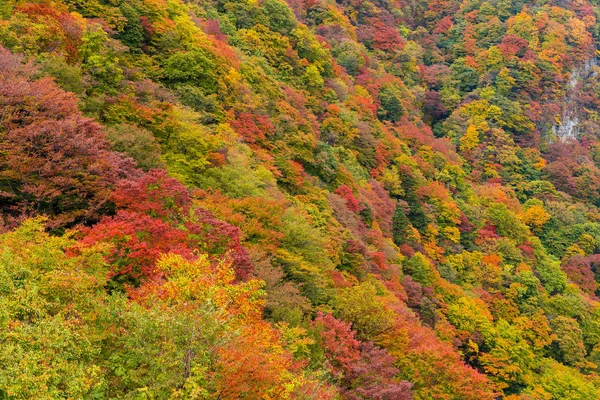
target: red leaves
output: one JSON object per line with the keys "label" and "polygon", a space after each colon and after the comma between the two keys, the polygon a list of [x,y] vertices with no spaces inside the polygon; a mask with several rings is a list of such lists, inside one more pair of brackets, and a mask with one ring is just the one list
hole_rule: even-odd
{"label": "red leaves", "polygon": [[354,333],[348,324],[338,320],[330,314],[325,314],[319,313],[318,317],[314,320],[316,324],[322,325],[321,337],[324,351],[331,366],[332,371],[336,376],[350,369],[351,365],[359,359],[360,355],[359,346],[360,348],[360,341],[354,338]]}
{"label": "red leaves", "polygon": [[490,239],[497,239],[500,237],[497,233],[497,230],[495,226],[491,225],[492,224],[488,221],[485,226],[478,231],[478,241],[484,241]]}
{"label": "red leaves", "polygon": [[50,78],[45,78],[35,81],[31,80],[31,76],[38,71],[29,63],[24,64],[21,56],[12,55],[8,50],[0,47],[0,104],[3,110],[0,121],[7,130],[23,127],[33,123],[49,119],[54,120],[60,120],[72,115],[78,114],[77,103],[73,94],[64,91],[54,84]]}
{"label": "red leaves", "polygon": [[115,204],[119,208],[125,208],[133,211],[151,215],[161,218],[172,219],[183,216],[188,215],[191,205],[191,200],[187,188],[177,180],[168,176],[166,171],[154,169],[150,171],[140,178],[135,180],[125,180],[121,181],[111,197]]}
{"label": "red leaves", "polygon": [[385,51],[389,51],[396,50],[401,51],[405,45],[405,41],[400,36],[392,21],[385,22],[377,18],[372,18],[369,24],[360,26],[359,31],[359,39],[371,45],[372,48]]}
{"label": "red leaves", "polygon": [[[397,381],[394,376],[398,373],[398,369],[393,366],[395,358],[391,356],[383,349],[376,346],[371,342],[366,342],[361,345],[361,352],[359,361],[351,367],[347,374],[346,379],[353,383],[352,388],[344,390],[343,393],[347,399],[355,399],[408,400],[412,399],[411,389],[413,385],[406,381]],[[354,386],[358,384],[358,388]]]}
{"label": "red leaves", "polygon": [[589,258],[586,258],[580,255],[576,255],[569,258],[562,266],[562,268],[568,276],[569,280],[578,285],[586,293],[593,295],[596,290],[596,283],[594,277],[594,273],[591,268]]}
{"label": "red leaves", "polygon": [[4,156],[0,159],[0,197],[5,205],[4,209],[10,220],[17,221],[31,214],[44,214],[50,217],[49,226],[57,227],[98,218],[107,202],[114,183],[126,176],[135,176],[137,172],[132,161],[110,150],[100,125],[80,114],[74,97],[57,87],[50,79],[29,80],[34,71],[30,65],[21,65],[21,59],[0,48],[0,108],[4,111],[0,115],[0,123],[5,130],[0,139],[0,150]]}
{"label": "red leaves", "polygon": [[600,196],[600,169],[592,162],[589,150],[585,148],[575,141],[553,143],[550,147],[546,159],[548,162],[544,170],[549,180],[555,185],[557,189],[563,191],[572,196],[591,201],[597,201]]}
{"label": "red leaves", "polygon": [[527,49],[529,44],[527,40],[511,34],[504,37],[498,47],[502,53],[506,56],[523,56]]}
{"label": "red leaves", "polygon": [[239,113],[235,120],[231,121],[230,124],[234,129],[247,143],[263,142],[269,136],[273,135],[274,131],[274,127],[267,115],[259,115],[247,113]]}
{"label": "red leaves", "polygon": [[165,171],[153,170],[138,178],[122,181],[111,197],[120,209],[115,217],[107,217],[91,228],[82,228],[83,242],[89,245],[100,242],[115,244],[109,252],[108,261],[113,267],[112,275],[129,279],[134,285],[141,281],[160,277],[155,266],[161,254],[176,253],[189,260],[193,259],[201,252],[207,253],[217,262],[225,258],[231,260],[238,279],[247,279],[253,270],[247,251],[241,244],[241,234],[239,228],[217,219],[210,211],[199,208],[191,211],[191,201],[188,190],[177,180],[168,177]]}
{"label": "red leaves", "polygon": [[420,308],[423,296],[423,291],[422,287],[419,283],[414,281],[409,275],[405,275],[402,280],[402,285],[406,291],[407,297],[406,303],[411,309],[418,310]]}
{"label": "red leaves", "polygon": [[433,31],[434,34],[445,34],[452,28],[454,24],[451,16],[446,16],[440,20]]}
{"label": "red leaves", "polygon": [[158,277],[155,265],[161,254],[172,253],[178,254],[189,260],[193,259],[194,253],[186,232],[172,227],[164,221],[133,211],[120,210],[115,217],[106,217],[92,228],[84,228],[82,231],[84,235],[82,243],[90,245],[100,242],[113,244],[106,259],[113,266],[112,276],[126,276],[132,279],[134,284],[144,279],[153,279]]}
{"label": "red leaves", "polygon": [[[43,40],[36,43],[39,51],[58,52],[63,51],[67,59],[71,61],[77,59],[78,55],[78,48],[81,44],[81,40],[84,28],[82,21],[68,11],[67,7],[56,4],[49,4],[28,2],[17,7],[18,12],[27,15],[29,21],[34,22],[40,26],[44,26]],[[28,24],[22,24],[21,29],[25,28]],[[29,29],[36,31],[35,27]]]}
{"label": "red leaves", "polygon": [[445,117],[448,113],[447,109],[442,101],[440,94],[436,91],[430,90],[425,94],[425,98],[423,100],[423,107],[426,113],[433,118],[433,122],[439,120]]}
{"label": "red leaves", "polygon": [[377,347],[371,342],[362,343],[354,338],[355,332],[351,330],[350,325],[335,318],[331,315],[319,313],[314,323],[321,328],[320,334],[324,351],[329,362],[332,373],[340,379],[343,396],[348,399],[373,399],[406,400],[413,399],[410,391],[412,384],[405,381],[398,381],[395,377],[399,370],[394,365],[395,358],[389,355],[384,349]]}
{"label": "red leaves", "polygon": [[394,26],[387,26],[382,23],[375,23],[375,31],[373,35],[373,46],[374,48],[386,51],[393,50],[397,50],[399,51],[403,49],[405,44],[403,40]]}
{"label": "red leaves", "polygon": [[239,228],[217,219],[210,211],[199,208],[194,211],[194,220],[186,223],[186,228],[194,238],[198,240],[197,245],[203,250],[215,256],[225,256],[231,258],[238,279],[246,279],[250,277],[253,267],[247,251],[241,244],[241,232]]}
{"label": "red leaves", "polygon": [[351,189],[346,185],[342,185],[334,192],[346,200],[346,206],[352,211],[356,213],[360,212],[364,207],[354,195]]}

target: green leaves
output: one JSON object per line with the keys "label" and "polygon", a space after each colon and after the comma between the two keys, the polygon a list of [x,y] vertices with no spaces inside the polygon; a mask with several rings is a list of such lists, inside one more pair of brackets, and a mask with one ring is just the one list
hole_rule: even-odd
{"label": "green leaves", "polygon": [[105,383],[97,360],[104,334],[95,330],[95,321],[101,310],[105,269],[102,260],[95,254],[87,252],[76,258],[69,258],[64,254],[65,247],[73,245],[73,241],[67,238],[51,237],[44,233],[42,220],[30,220],[14,232],[0,236],[0,366],[0,387],[9,398],[20,399],[32,398],[51,399],[66,397],[81,398],[102,390]]}
{"label": "green leaves", "polygon": [[216,64],[213,56],[207,51],[201,48],[196,48],[192,50],[176,52],[163,61],[162,72],[164,81],[169,85],[188,84],[204,89],[208,93],[215,93],[217,89],[216,72]]}

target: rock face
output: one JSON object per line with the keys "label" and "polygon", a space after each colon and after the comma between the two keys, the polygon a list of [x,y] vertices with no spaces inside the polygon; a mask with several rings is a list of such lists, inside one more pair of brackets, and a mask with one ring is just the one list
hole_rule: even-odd
{"label": "rock face", "polygon": [[577,140],[581,133],[581,116],[577,101],[580,91],[580,87],[579,83],[586,80],[597,78],[598,73],[593,67],[600,65],[597,56],[587,61],[582,67],[574,69],[570,76],[565,103],[562,114],[557,120],[557,124],[553,128],[553,132],[559,141],[564,142],[571,140]]}

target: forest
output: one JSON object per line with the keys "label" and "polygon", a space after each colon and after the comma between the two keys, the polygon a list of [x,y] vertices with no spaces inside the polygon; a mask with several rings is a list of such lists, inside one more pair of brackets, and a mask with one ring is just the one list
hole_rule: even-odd
{"label": "forest", "polygon": [[589,0],[0,0],[0,400],[35,399],[495,400],[600,400],[600,1]]}

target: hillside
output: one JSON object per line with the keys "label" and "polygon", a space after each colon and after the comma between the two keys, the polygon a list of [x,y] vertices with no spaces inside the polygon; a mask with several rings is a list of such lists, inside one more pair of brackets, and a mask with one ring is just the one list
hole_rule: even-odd
{"label": "hillside", "polygon": [[422,0],[0,0],[0,399],[167,399],[594,400],[600,398],[600,52],[600,3],[590,0]]}

